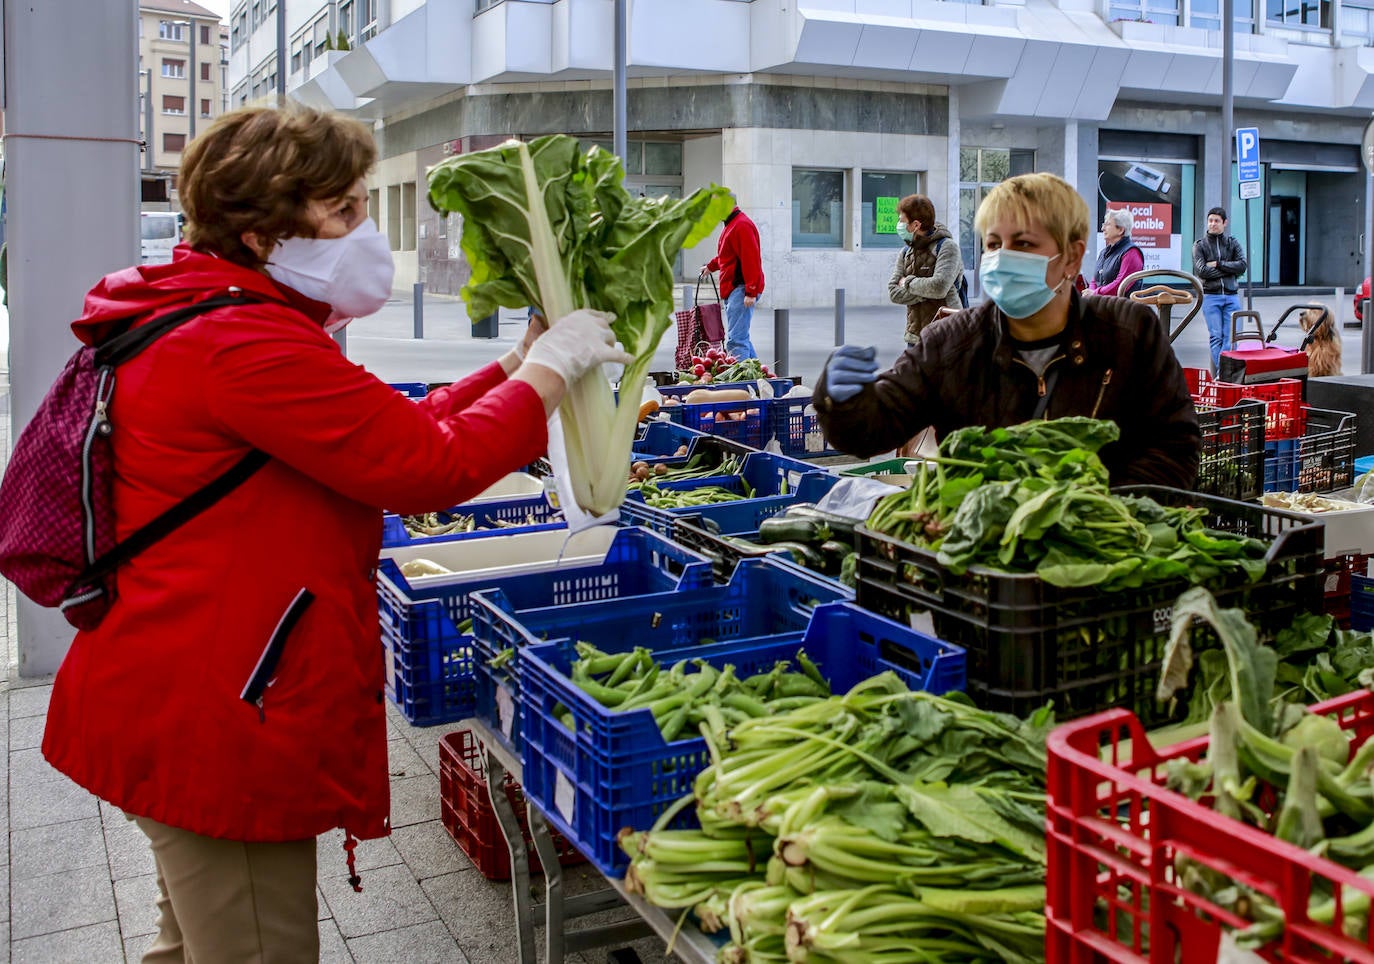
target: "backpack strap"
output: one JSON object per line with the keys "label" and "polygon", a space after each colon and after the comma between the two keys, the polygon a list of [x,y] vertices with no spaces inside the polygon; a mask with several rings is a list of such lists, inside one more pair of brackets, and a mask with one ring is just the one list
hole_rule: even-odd
{"label": "backpack strap", "polygon": [[210,311],[225,307],[230,307],[259,302],[259,298],[247,296],[241,288],[231,287],[226,294],[212,297],[156,317],[145,324],[125,331],[104,341],[97,347],[94,360],[95,367],[120,365],[134,358],[159,337],[182,324]]}
{"label": "backpack strap", "polygon": [[268,461],[271,456],[254,448],[228,470],[202,488],[163,512],[96,560],[83,574],[83,579],[93,582],[101,578],[211,507],[241,485]]}
{"label": "backpack strap", "polygon": [[[269,460],[268,454],[253,448],[222,475],[163,512],[112,548],[85,570],[82,579],[96,582],[176,529],[190,521],[239,487]],[[198,316],[220,308],[240,306],[261,301],[232,286],[226,294],[209,298],[159,316],[144,324],[108,339],[97,348],[94,360],[96,367],[117,366],[135,357],[162,335]]]}

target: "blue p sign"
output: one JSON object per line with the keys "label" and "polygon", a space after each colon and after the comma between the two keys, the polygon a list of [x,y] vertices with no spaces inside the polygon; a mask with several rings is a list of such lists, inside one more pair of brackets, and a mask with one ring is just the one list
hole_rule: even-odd
{"label": "blue p sign", "polygon": [[1239,128],[1235,132],[1238,173],[1238,181],[1243,182],[1260,180],[1260,153],[1258,128]]}

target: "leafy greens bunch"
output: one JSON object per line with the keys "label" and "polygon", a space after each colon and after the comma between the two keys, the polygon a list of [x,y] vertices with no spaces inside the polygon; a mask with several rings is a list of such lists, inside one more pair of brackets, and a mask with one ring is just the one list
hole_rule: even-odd
{"label": "leafy greens bunch", "polygon": [[499,307],[534,306],[551,323],[582,307],[614,313],[613,332],[634,360],[622,375],[618,406],[607,381],[595,372],[571,385],[561,407],[571,479],[578,505],[597,516],[616,508],[625,499],[624,466],[628,464],[644,377],[657,346],[671,324],[673,305],[673,264],[679,250],[701,241],[733,207],[727,189],[713,186],[681,199],[635,197],[624,189],[621,161],[598,147],[582,153],[575,138],[553,134],[529,142],[510,141],[492,149],[450,157],[429,170],[429,201],[438,212],[462,215],[461,247],[473,274],[461,293],[472,319],[487,317]]}
{"label": "leafy greens bunch", "polygon": [[1111,422],[1075,417],[992,429],[969,427],[951,433],[942,441],[933,471],[923,462],[911,488],[879,500],[866,524],[868,528],[936,550],[940,564],[957,574],[976,564],[1011,572],[1035,573],[1051,585],[1067,587],[1100,586],[1109,591],[1182,577],[1196,583],[1235,573],[1253,582],[1264,574],[1267,545],[1257,540],[1205,528],[1202,509],[1165,507],[1146,497],[1113,495],[1098,450],[1118,438],[1119,428]]}
{"label": "leafy greens bunch", "polygon": [[[1220,609],[1208,591],[1196,587],[1183,595],[1174,608],[1171,637],[1164,658],[1157,698],[1167,700],[1186,684],[1192,664],[1191,630],[1196,619],[1211,625],[1222,645],[1227,695],[1212,706],[1206,759],[1173,758],[1165,766],[1168,787],[1211,806],[1226,817],[1242,821],[1367,877],[1374,876],[1374,738],[1356,747],[1337,721],[1285,701],[1280,678],[1280,651],[1261,644],[1241,609]],[[1270,897],[1212,869],[1180,857],[1176,868],[1184,886],[1254,922],[1237,935],[1237,946],[1255,950],[1281,937],[1285,924],[1284,912]],[[1336,894],[1329,878],[1312,874],[1308,916],[1312,922],[1341,931],[1365,945],[1370,924],[1370,898],[1374,883]],[[1299,645],[1291,636],[1284,645]]]}
{"label": "leafy greens bunch", "polygon": [[1047,709],[1026,720],[977,710],[958,692],[944,696],[908,691],[892,672],[866,679],[848,693],[740,722],[725,738],[703,726],[713,761],[695,780],[694,793],[679,805],[695,804],[701,830],[669,830],[676,807],[647,832],[621,831],[620,845],[631,858],[626,887],[665,908],[693,910],[708,932],[729,928],[732,942],[720,951],[719,961],[1028,962],[1044,959],[1045,737],[1053,721]]}

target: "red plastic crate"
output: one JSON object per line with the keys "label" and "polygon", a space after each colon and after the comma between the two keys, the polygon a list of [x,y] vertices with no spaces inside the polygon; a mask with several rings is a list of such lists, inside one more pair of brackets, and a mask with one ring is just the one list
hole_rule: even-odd
{"label": "red plastic crate", "polygon": [[1299,379],[1284,378],[1273,382],[1249,384],[1235,384],[1218,381],[1208,370],[1185,367],[1184,372],[1195,406],[1206,409],[1228,408],[1245,399],[1256,399],[1266,404],[1266,440],[1278,440],[1302,437],[1306,422],[1303,406],[1303,384]]}
{"label": "red plastic crate", "polygon": [[[506,880],[512,877],[509,852],[494,812],[486,779],[485,748],[472,731],[464,729],[445,735],[440,741],[440,763],[441,817],[446,830],[482,874],[489,880]],[[531,843],[524,795],[518,783],[508,773],[502,785],[515,810],[528,849],[530,873],[541,874],[541,866]],[[562,835],[554,831],[552,839],[562,866],[574,866],[585,862],[585,858],[567,842]]]}
{"label": "red plastic crate", "polygon": [[[1346,961],[1374,964],[1374,936],[1351,937],[1342,933],[1343,912],[1332,926],[1315,923],[1308,917],[1308,897],[1319,880],[1347,902],[1353,890],[1374,896],[1374,881],[1165,789],[1165,762],[1176,758],[1201,759],[1208,749],[1206,736],[1157,751],[1136,717],[1125,710],[1113,710],[1060,726],[1049,736],[1047,832],[1047,959],[1054,964],[1094,964],[1098,961],[1166,964],[1215,961],[1223,928],[1240,930],[1250,923],[1185,888],[1174,870],[1176,858],[1185,857],[1269,897],[1286,915],[1283,936],[1260,951],[1265,960],[1289,964]],[[1362,691],[1312,706],[1312,710],[1335,718],[1353,737],[1352,751],[1374,734],[1374,694]]]}
{"label": "red plastic crate", "polygon": [[1370,556],[1365,554],[1347,553],[1325,560],[1324,611],[1333,617],[1342,629],[1351,629],[1351,574],[1365,576]]}

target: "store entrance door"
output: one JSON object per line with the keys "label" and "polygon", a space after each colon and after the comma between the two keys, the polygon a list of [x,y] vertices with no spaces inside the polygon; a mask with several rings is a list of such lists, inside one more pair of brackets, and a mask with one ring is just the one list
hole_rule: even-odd
{"label": "store entrance door", "polygon": [[1277,276],[1272,276],[1268,279],[1270,284],[1292,286],[1300,284],[1301,244],[1301,198],[1275,195],[1270,197],[1270,250],[1277,250]]}

